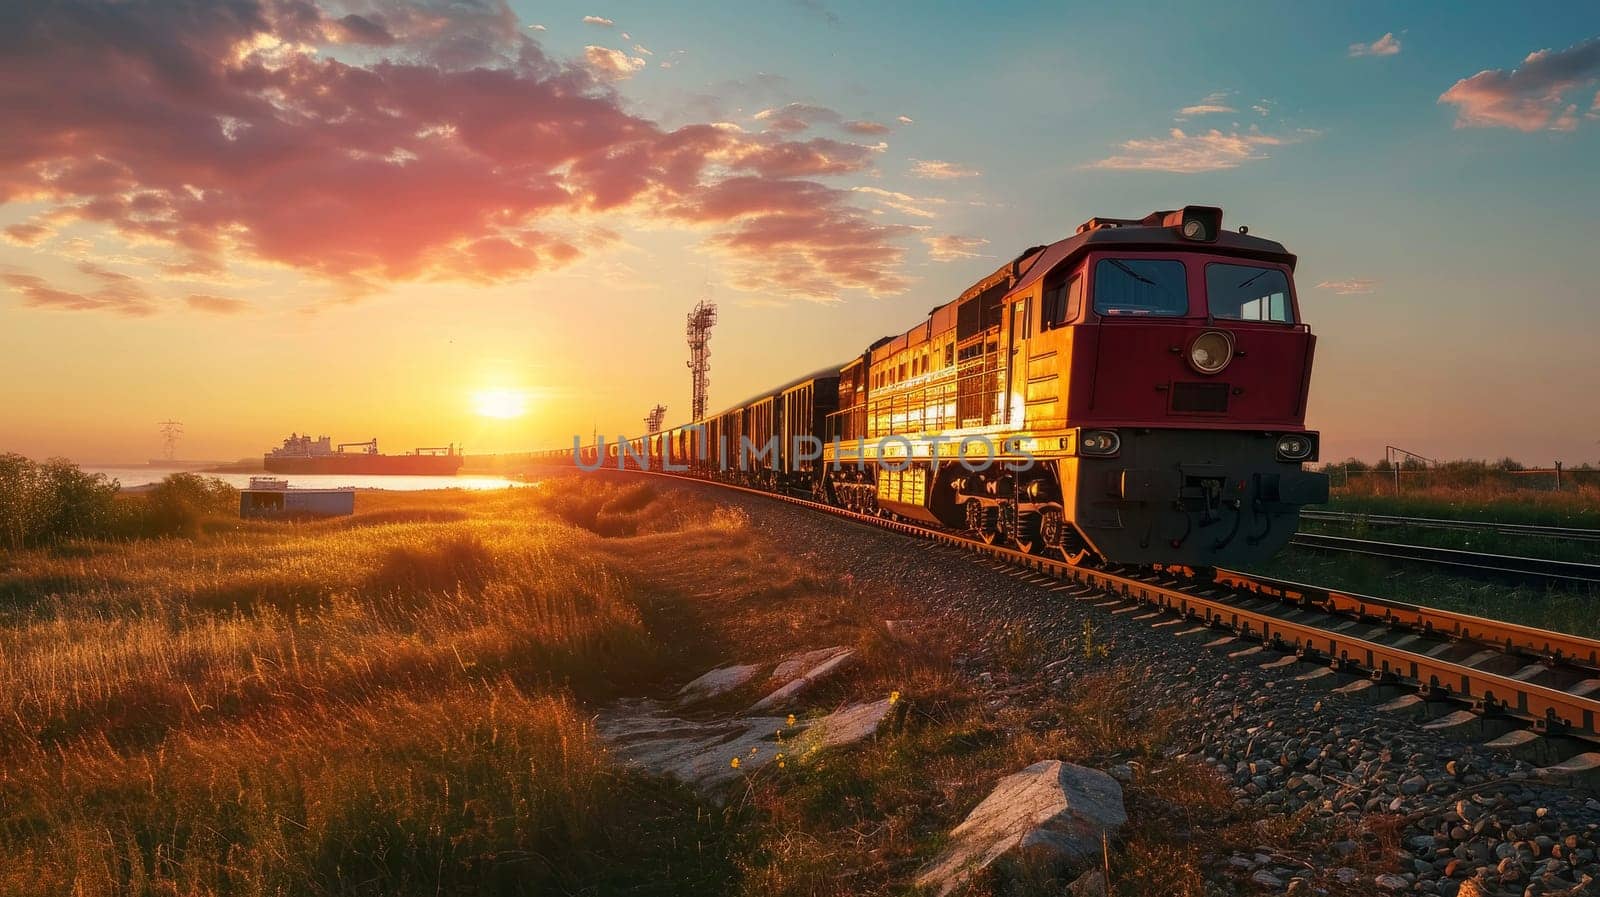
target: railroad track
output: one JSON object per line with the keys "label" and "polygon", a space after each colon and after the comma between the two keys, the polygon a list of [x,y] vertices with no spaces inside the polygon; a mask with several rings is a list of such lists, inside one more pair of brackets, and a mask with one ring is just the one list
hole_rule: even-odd
{"label": "railroad track", "polygon": [[1534,525],[1451,519],[1411,517],[1362,513],[1302,510],[1301,518],[1310,521],[1390,527],[1405,527],[1480,532],[1584,542],[1600,542],[1600,529]]}
{"label": "railroad track", "polygon": [[1600,584],[1600,565],[1592,564],[1385,542],[1313,533],[1299,533],[1291,538],[1291,544],[1308,549],[1349,553],[1395,560],[1421,562],[1447,567],[1472,576],[1511,580],[1528,583],[1566,585]]}
{"label": "railroad track", "polygon": [[1369,692],[1382,711],[1409,713],[1428,720],[1423,727],[1485,740],[1486,746],[1547,762],[1546,775],[1600,777],[1600,641],[1511,623],[1228,570],[1211,571],[1209,579],[1187,569],[1078,568],[1061,560],[1033,555],[915,523],[854,512],[806,499],[721,482],[680,477],[659,472],[632,470],[628,472],[712,485],[784,502],[984,556],[1042,583],[1057,581],[1054,591],[1120,612],[1143,611],[1133,618],[1177,629],[1180,636],[1212,635],[1207,647],[1225,648],[1239,657],[1269,648],[1284,654],[1273,666],[1307,663],[1321,667],[1296,678],[1306,679],[1343,674],[1343,692]]}

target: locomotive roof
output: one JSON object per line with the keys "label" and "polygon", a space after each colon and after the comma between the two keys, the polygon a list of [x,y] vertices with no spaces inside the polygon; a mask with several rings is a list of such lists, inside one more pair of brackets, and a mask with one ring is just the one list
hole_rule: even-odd
{"label": "locomotive roof", "polygon": [[1172,250],[1232,255],[1287,264],[1292,270],[1297,258],[1278,242],[1235,232],[1221,231],[1213,242],[1203,242],[1183,238],[1171,227],[1136,225],[1104,226],[1082,232],[1049,245],[1035,261],[1029,265],[1007,293],[1008,297],[1026,289],[1068,260],[1093,248]]}

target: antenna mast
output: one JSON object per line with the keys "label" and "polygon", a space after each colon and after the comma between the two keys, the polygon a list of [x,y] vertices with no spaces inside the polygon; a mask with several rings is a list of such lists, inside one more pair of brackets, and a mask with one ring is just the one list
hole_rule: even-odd
{"label": "antenna mast", "polygon": [[698,421],[704,418],[707,406],[709,379],[709,342],[711,331],[717,321],[717,304],[703,298],[688,316],[686,332],[691,357],[687,364],[692,373],[692,421]]}
{"label": "antenna mast", "polygon": [[647,435],[655,434],[661,431],[667,409],[665,405],[661,404],[657,404],[649,413],[644,420]]}
{"label": "antenna mast", "polygon": [[183,433],[183,425],[180,421],[169,419],[157,423],[164,442],[164,459],[170,462],[175,459],[177,444]]}

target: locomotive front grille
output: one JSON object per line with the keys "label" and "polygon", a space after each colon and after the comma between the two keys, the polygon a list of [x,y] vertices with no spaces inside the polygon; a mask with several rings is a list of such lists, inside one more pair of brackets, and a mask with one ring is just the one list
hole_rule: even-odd
{"label": "locomotive front grille", "polygon": [[1224,413],[1228,411],[1230,384],[1210,382],[1179,382],[1172,385],[1171,394],[1171,410],[1176,413]]}

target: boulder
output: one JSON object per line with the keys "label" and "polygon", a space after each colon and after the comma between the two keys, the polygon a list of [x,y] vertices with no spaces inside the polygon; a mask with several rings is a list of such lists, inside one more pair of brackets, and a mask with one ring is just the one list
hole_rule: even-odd
{"label": "boulder", "polygon": [[857,652],[852,648],[838,647],[794,656],[779,664],[772,677],[773,681],[787,681],[751,706],[747,713],[764,713],[783,707],[815,684],[852,666],[857,661]]}
{"label": "boulder", "polygon": [[847,646],[834,646],[787,656],[775,666],[770,676],[771,681],[785,683],[803,675],[809,670],[837,656],[852,651]]}
{"label": "boulder", "polygon": [[893,709],[890,700],[856,704],[812,720],[800,720],[791,726],[785,718],[773,716],[741,716],[707,722],[677,718],[655,703],[644,701],[617,705],[596,717],[596,730],[622,762],[649,773],[671,777],[708,792],[767,766],[781,755],[801,764],[825,750],[846,746],[873,736]]}
{"label": "boulder", "polygon": [[708,672],[685,685],[678,693],[678,702],[683,705],[688,705],[711,699],[735,690],[753,680],[762,669],[761,665],[754,664],[723,667]]}
{"label": "boulder", "polygon": [[918,875],[917,885],[943,897],[955,890],[974,874],[1004,858],[1024,856],[1069,867],[1101,857],[1102,837],[1114,837],[1126,820],[1121,787],[1104,772],[1056,760],[1038,762],[1001,780],[994,789],[951,833],[949,846]]}

